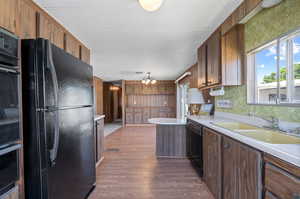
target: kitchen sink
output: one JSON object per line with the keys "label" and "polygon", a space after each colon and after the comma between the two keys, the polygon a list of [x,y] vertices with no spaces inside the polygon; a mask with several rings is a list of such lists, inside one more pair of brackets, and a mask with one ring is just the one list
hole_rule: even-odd
{"label": "kitchen sink", "polygon": [[260,141],[272,144],[300,144],[300,138],[298,137],[288,135],[278,131],[266,129],[247,124],[238,122],[215,122],[214,125],[227,129],[244,136]]}

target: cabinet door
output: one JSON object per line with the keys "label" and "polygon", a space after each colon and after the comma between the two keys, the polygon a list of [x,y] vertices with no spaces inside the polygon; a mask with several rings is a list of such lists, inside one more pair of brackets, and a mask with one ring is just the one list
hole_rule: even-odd
{"label": "cabinet door", "polygon": [[239,158],[238,160],[239,154],[239,147],[238,143],[226,137],[223,137],[223,141],[222,146],[223,154],[222,158],[223,162],[223,199],[239,199],[238,196],[238,169]]}
{"label": "cabinet door", "polygon": [[103,158],[104,146],[104,119],[100,119],[102,120],[97,121],[97,161],[99,161]]}
{"label": "cabinet door", "polygon": [[80,52],[81,56],[81,60],[86,63],[89,64],[90,64],[90,51],[87,47],[83,46],[81,46],[80,50],[81,48],[81,54]]}
{"label": "cabinet door", "polygon": [[219,30],[218,30],[208,39],[207,46],[207,83],[209,86],[214,85],[220,84],[221,82],[221,34]]}
{"label": "cabinet door", "polygon": [[18,13],[19,1],[17,0],[1,0],[0,3],[0,27],[1,27],[13,33],[16,33],[16,28]]}
{"label": "cabinet door", "polygon": [[31,5],[31,3],[25,0],[21,0],[20,5],[20,14],[20,24],[19,22],[20,28],[20,33],[19,35],[21,39],[33,39],[37,37],[37,20],[36,22],[37,16],[37,12],[35,8]]}
{"label": "cabinet door", "polygon": [[58,24],[54,23],[56,22],[50,18],[49,17],[42,13],[38,13],[38,37],[44,38],[49,40],[52,43],[58,47],[62,49],[64,49],[64,31],[62,27]]}
{"label": "cabinet door", "polygon": [[209,129],[205,128],[204,127],[203,144],[203,157],[204,180],[210,190],[216,199],[220,199],[221,197],[221,185],[222,181],[221,174],[221,135]]}
{"label": "cabinet door", "polygon": [[37,37],[43,38],[45,39],[49,39],[47,40],[52,41],[53,33],[52,35],[53,28],[53,24],[49,18],[43,14],[42,13],[38,13],[38,17],[37,18],[38,20],[37,25],[38,23],[37,32]]}
{"label": "cabinet door", "polygon": [[206,73],[207,67],[206,62],[207,64],[206,49],[206,44],[203,44],[198,50],[198,85],[199,83],[198,87],[201,88],[205,87],[207,84],[207,77]]}
{"label": "cabinet door", "polygon": [[260,152],[249,147],[243,144],[240,144],[239,155],[239,163],[237,164],[239,168],[239,197],[237,198],[250,199],[261,199],[262,197],[262,159],[261,154]]}
{"label": "cabinet door", "polygon": [[60,26],[57,24],[53,24],[52,29],[53,27],[52,32],[52,37],[51,42],[57,46],[58,47],[62,49],[64,49],[64,29]]}
{"label": "cabinet door", "polygon": [[80,52],[80,45],[78,41],[73,36],[69,34],[67,34],[66,37],[66,44],[65,48],[66,48],[65,50],[72,55],[77,58],[79,58]]}
{"label": "cabinet door", "polygon": [[246,15],[248,14],[257,7],[262,0],[245,0],[245,5]]}
{"label": "cabinet door", "polygon": [[243,26],[236,26],[233,28],[228,32],[224,35],[222,37],[222,85],[227,86],[237,85],[241,85],[242,83],[242,70],[243,60],[242,56],[243,52],[242,45],[240,44],[243,39],[240,35],[240,30],[242,33],[243,29]]}

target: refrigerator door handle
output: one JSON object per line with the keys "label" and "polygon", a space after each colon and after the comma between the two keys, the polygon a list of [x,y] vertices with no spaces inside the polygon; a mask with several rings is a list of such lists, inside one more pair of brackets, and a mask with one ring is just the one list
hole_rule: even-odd
{"label": "refrigerator door handle", "polygon": [[[47,63],[48,61],[47,68],[51,74],[53,87],[54,91],[54,110],[58,107],[58,89],[59,91],[58,84],[57,76],[56,72],[52,57],[52,53],[51,44],[48,40],[47,44],[48,58]],[[55,123],[54,131],[54,137],[53,146],[50,150],[50,166],[52,167],[55,165],[56,161],[59,144],[59,118],[58,111],[54,111]],[[51,108],[47,107],[48,112],[49,111],[52,111]]]}

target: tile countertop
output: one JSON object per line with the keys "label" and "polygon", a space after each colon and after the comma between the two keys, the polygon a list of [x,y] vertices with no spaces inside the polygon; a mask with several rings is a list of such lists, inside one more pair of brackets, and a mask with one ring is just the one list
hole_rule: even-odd
{"label": "tile countertop", "polygon": [[95,121],[105,118],[105,115],[95,115],[94,118]]}
{"label": "tile countertop", "polygon": [[186,121],[184,120],[173,118],[152,118],[148,120],[150,122],[148,123],[159,125],[186,125]]}
{"label": "tile countertop", "polygon": [[218,122],[235,121],[235,120],[223,117],[213,116],[188,116],[188,119],[190,119],[204,126],[214,130],[222,134],[232,138],[242,143],[246,144],[263,152],[265,152],[283,160],[292,164],[298,167],[300,167],[300,144],[272,144],[259,141],[239,134],[223,128],[212,124],[214,122]]}

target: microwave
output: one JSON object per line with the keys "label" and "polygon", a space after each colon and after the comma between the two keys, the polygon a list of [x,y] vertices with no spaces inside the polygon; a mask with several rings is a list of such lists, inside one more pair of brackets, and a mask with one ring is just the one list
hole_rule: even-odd
{"label": "microwave", "polygon": [[15,144],[17,145],[13,145],[3,148],[0,149],[0,195],[4,194],[8,190],[15,185],[15,182],[19,180],[19,158],[21,145],[19,144]]}

